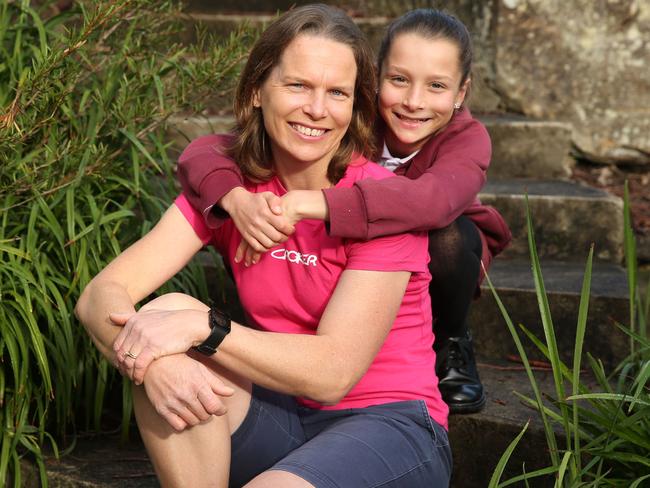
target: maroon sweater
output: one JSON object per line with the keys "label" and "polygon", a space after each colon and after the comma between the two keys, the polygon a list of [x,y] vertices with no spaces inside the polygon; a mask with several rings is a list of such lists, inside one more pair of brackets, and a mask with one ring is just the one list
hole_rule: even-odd
{"label": "maroon sweater", "polygon": [[[323,190],[329,209],[329,234],[339,237],[365,239],[414,230],[429,230],[445,227],[463,214],[471,218],[481,232],[484,244],[483,261],[486,266],[511,240],[511,234],[504,220],[494,208],[480,204],[477,196],[485,182],[491,155],[491,142],[485,127],[472,117],[468,109],[462,109],[454,115],[449,124],[426,143],[416,156],[395,171],[397,177],[380,180],[358,180],[352,188],[332,188]],[[189,148],[180,155],[178,175],[184,191],[191,204],[202,212],[209,226],[216,227],[225,216],[223,212],[211,212],[211,207],[235,186],[242,186],[242,177],[235,163],[215,147],[205,147],[198,151],[193,151]]]}

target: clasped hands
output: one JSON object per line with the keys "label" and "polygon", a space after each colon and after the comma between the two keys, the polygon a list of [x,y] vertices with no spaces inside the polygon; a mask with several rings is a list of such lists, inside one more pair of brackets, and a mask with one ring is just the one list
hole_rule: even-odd
{"label": "clasped hands", "polygon": [[115,364],[122,374],[127,376],[138,385],[142,384],[148,368],[154,360],[167,356],[184,353],[202,342],[209,333],[207,312],[199,310],[165,310],[148,309],[133,313],[110,313],[109,318],[113,323],[122,327],[113,344],[113,349],[116,353]]}
{"label": "clasped hands", "polygon": [[243,261],[246,267],[259,262],[261,254],[286,241],[295,232],[295,226],[301,219],[306,217],[299,210],[309,208],[310,213],[325,214],[327,210],[324,199],[319,191],[303,191],[299,190],[289,191],[280,197],[271,192],[251,193],[240,186],[232,190],[223,197],[218,204],[228,213],[242,236],[242,240],[237,249],[234,260],[238,263]]}

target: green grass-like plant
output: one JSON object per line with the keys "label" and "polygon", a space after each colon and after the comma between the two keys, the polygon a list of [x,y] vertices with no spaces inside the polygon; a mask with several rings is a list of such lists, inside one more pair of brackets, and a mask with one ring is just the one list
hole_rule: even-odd
{"label": "green grass-like plant", "polygon": [[[37,462],[42,485],[48,485],[41,449],[47,442],[58,455],[57,444],[72,446],[77,429],[100,429],[107,405],[120,409],[119,396],[124,396],[122,422],[125,432],[131,417],[129,391],[98,353],[72,314],[81,289],[114,257],[151,228],[178,191],[174,183],[174,163],[169,158],[164,126],[171,113],[196,113],[216,94],[229,92],[255,35],[245,29],[218,43],[206,38],[192,47],[184,47],[175,42],[181,29],[178,7],[167,1],[127,0],[75,2],[69,11],[53,14],[50,1],[37,7],[24,0],[0,3],[0,355],[0,486],[22,486],[20,460],[26,454]],[[195,262],[162,288],[182,290],[206,300],[208,293],[202,266]],[[117,393],[118,402],[108,395]]]}
{"label": "green grass-like plant", "polygon": [[[588,354],[587,359],[598,386],[594,388],[586,385],[581,376],[584,337],[586,332],[593,256],[593,244],[587,259],[579,306],[572,368],[560,361],[556,344],[555,333],[536,247],[531,216],[526,199],[528,240],[536,291],[545,338],[543,343],[521,324],[517,328],[525,334],[550,362],[553,373],[555,392],[545,392],[549,400],[545,401],[535,378],[518,331],[488,277],[488,283],[514,340],[533,390],[534,398],[518,395],[524,403],[536,409],[542,420],[550,461],[548,467],[523,474],[501,482],[505,466],[528,427],[528,423],[503,454],[489,484],[490,488],[510,486],[527,486],[530,479],[553,476],[555,487],[638,487],[650,482],[650,344],[646,330],[649,298],[641,298],[636,282],[637,262],[634,236],[631,226],[627,183],[624,201],[625,240],[624,244],[630,297],[630,326],[616,325],[630,337],[631,354],[608,376],[600,361]],[[559,430],[563,439],[559,444],[556,434]]]}

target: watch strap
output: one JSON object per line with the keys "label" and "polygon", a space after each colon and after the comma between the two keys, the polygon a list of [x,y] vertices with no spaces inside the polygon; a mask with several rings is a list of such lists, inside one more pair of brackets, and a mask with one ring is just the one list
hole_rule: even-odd
{"label": "watch strap", "polygon": [[208,336],[202,343],[195,347],[197,351],[205,355],[210,356],[216,353],[218,347],[231,330],[231,319],[228,314],[215,308],[211,308],[208,313],[209,324],[211,330]]}

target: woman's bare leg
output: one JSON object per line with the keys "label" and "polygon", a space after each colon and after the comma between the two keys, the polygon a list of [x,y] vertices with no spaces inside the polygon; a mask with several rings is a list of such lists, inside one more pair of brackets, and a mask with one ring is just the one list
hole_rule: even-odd
{"label": "woman's bare leg", "polygon": [[[249,381],[211,363],[201,361],[221,380],[236,391],[231,397],[221,397],[228,413],[221,416],[213,415],[198,424],[177,432],[155,409],[142,386],[133,388],[134,406],[138,427],[162,487],[227,487],[230,463],[230,436],[242,422],[249,408],[251,396],[251,385]],[[168,310],[193,308],[207,310],[207,306],[192,297],[180,294],[170,294],[157,298],[143,307]],[[201,360],[200,355],[193,355],[194,359]]]}
{"label": "woman's bare leg", "polygon": [[273,488],[277,487],[288,488],[316,488],[312,484],[292,473],[278,470],[271,470],[262,473],[245,485],[245,488]]}

